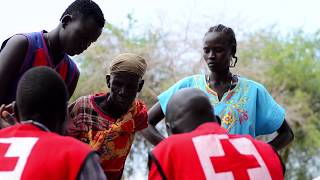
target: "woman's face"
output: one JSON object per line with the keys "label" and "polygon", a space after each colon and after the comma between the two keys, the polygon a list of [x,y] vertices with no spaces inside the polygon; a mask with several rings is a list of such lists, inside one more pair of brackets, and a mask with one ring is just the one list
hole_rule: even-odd
{"label": "woman's face", "polygon": [[135,99],[137,94],[140,90],[141,84],[141,77],[138,76],[134,74],[125,72],[119,72],[115,73],[112,73],[108,78],[107,76],[107,81],[109,85],[110,91],[110,97],[114,104],[118,108],[127,111],[130,107]]}
{"label": "woman's face", "polygon": [[204,60],[205,60],[211,72],[218,72],[225,71],[229,69],[230,63],[230,61],[232,57],[232,51],[231,53],[232,48],[230,44],[229,43],[229,38],[222,32],[208,32],[204,38],[203,53]]}

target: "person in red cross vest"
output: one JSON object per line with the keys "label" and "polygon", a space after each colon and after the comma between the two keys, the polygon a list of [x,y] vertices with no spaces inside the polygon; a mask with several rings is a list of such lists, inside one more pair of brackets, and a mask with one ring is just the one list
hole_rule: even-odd
{"label": "person in red cross vest", "polygon": [[[103,13],[98,4],[91,0],[74,0],[65,10],[61,16],[58,25],[53,29],[49,31],[44,30],[36,32],[24,33],[18,33],[5,40],[1,45],[0,50],[0,80],[1,84],[0,93],[0,105],[4,104],[8,105],[0,110],[0,117],[5,120],[0,123],[0,129],[17,123],[11,108],[16,98],[17,85],[21,77],[28,70],[40,66],[45,66],[54,69],[61,76],[65,83],[68,90],[68,99],[72,96],[77,85],[80,74],[80,72],[75,62],[70,56],[78,55],[87,49],[92,43],[96,41],[101,34],[105,23],[105,19]],[[31,7],[30,11],[37,11],[40,4],[36,4]],[[48,8],[45,3],[41,3],[41,8]],[[26,23],[33,20],[25,16]]]}
{"label": "person in red cross vest", "polygon": [[103,171],[99,164],[99,157],[89,146],[73,138],[59,135],[64,132],[66,122],[68,94],[66,86],[59,74],[49,67],[42,66],[33,68],[25,73],[20,80],[18,85],[15,110],[21,123],[0,130],[0,180],[8,180],[6,179],[14,180],[42,180],[46,179],[57,180],[72,180],[76,179],[83,180],[87,179],[94,180],[106,179]]}
{"label": "person in red cross vest", "polygon": [[149,180],[165,179],[176,180],[195,179],[224,179],[233,179],[237,180],[256,179],[263,180],[280,179],[284,179],[284,167],[276,151],[268,144],[254,139],[248,135],[233,135],[227,134],[226,130],[219,126],[220,119],[215,116],[208,98],[206,94],[199,89],[187,88],[179,91],[173,95],[169,101],[166,112],[166,125],[169,137],[158,144],[149,154],[149,166],[150,170],[149,175]]}

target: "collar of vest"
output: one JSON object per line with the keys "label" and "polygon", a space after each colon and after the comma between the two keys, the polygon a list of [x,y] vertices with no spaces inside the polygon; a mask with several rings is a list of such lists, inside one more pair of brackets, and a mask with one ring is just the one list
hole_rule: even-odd
{"label": "collar of vest", "polygon": [[44,125],[38,122],[32,120],[28,120],[26,121],[20,122],[23,124],[32,124],[40,128],[41,130],[49,132],[51,131]]}

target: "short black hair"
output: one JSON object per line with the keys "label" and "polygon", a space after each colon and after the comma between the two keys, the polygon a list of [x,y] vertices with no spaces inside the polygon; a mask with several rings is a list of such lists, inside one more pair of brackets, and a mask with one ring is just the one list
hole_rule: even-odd
{"label": "short black hair", "polygon": [[103,28],[105,23],[105,21],[103,13],[99,6],[93,1],[91,0],[77,0],[68,6],[68,7],[62,15],[60,19],[61,20],[64,16],[68,14],[71,15],[81,15],[84,17],[91,17],[95,20],[99,27]]}
{"label": "short black hair", "polygon": [[[29,70],[22,76],[18,84],[17,92],[16,97],[16,103],[18,110],[19,117],[23,119],[20,120],[32,120],[40,122],[45,125],[57,123],[62,123],[60,122],[47,122],[58,114],[59,115],[65,115],[66,113],[68,97],[68,92],[66,86],[64,82],[58,73],[49,67],[42,66],[40,67],[36,67]],[[39,119],[31,119],[35,117],[39,117]],[[65,121],[62,118],[61,121]]]}
{"label": "short black hair", "polygon": [[200,125],[206,122],[219,122],[215,117],[213,108],[207,95],[202,90],[195,88],[182,88],[172,95],[169,100],[166,108],[166,112],[165,116],[169,126],[169,130],[174,134],[192,131]]}

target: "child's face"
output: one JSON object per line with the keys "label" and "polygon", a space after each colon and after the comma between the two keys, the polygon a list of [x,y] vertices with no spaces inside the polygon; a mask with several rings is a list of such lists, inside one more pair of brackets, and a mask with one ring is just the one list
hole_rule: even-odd
{"label": "child's face", "polygon": [[132,104],[137,94],[140,90],[142,86],[141,83],[142,82],[140,77],[134,74],[125,72],[116,72],[118,73],[113,73],[110,75],[110,79],[106,81],[109,81],[110,95],[111,100],[115,103],[115,105],[123,110],[128,110]]}
{"label": "child's face", "polygon": [[71,19],[63,29],[63,31],[60,31],[60,42],[64,49],[67,54],[72,56],[75,55],[80,54],[90,46],[92,42],[95,42],[101,34],[102,30],[97,24],[93,18],[89,17],[85,18],[86,17],[78,17],[72,18],[71,16]]}

